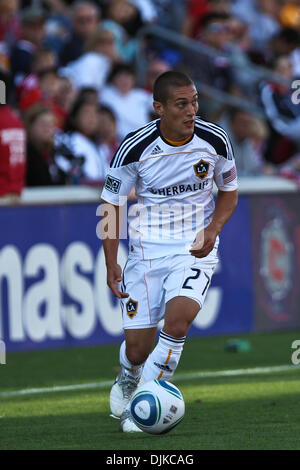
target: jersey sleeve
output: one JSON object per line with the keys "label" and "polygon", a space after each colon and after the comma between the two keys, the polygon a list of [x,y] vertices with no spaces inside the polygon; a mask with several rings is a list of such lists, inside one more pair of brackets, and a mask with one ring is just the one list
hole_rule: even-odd
{"label": "jersey sleeve", "polygon": [[106,180],[104,186],[101,196],[103,200],[115,205],[123,205],[133,186],[137,186],[139,175],[139,159],[143,152],[158,134],[156,123],[156,121],[150,122],[150,123],[139,129],[128,134],[123,141],[114,156],[110,164],[110,168],[106,176]]}
{"label": "jersey sleeve", "polygon": [[233,151],[231,144],[228,141],[227,154],[227,158],[225,158],[221,155],[218,156],[218,160],[216,163],[214,173],[214,179],[217,186],[219,190],[224,191],[235,191],[238,187],[237,173]]}
{"label": "jersey sleeve", "polygon": [[132,187],[136,185],[138,175],[137,170],[137,163],[135,162],[127,165],[114,168],[109,168],[106,177],[105,183],[101,194],[101,198],[105,201],[118,206],[123,205],[126,201],[126,199],[130,192]]}

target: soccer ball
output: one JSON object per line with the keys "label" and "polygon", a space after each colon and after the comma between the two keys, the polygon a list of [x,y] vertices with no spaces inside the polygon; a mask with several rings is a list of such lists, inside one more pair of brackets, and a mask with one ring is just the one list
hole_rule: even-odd
{"label": "soccer ball", "polygon": [[152,380],[138,387],[130,402],[130,411],[134,422],[141,430],[151,434],[163,434],[172,430],[183,420],[185,411],[185,405],[183,397],[179,389],[169,382],[160,380]]}

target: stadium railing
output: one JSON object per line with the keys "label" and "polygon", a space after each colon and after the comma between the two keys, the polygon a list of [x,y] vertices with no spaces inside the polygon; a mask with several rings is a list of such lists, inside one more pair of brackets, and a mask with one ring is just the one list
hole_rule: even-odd
{"label": "stadium railing", "polygon": [[[67,204],[90,203],[100,203],[101,187],[77,186],[55,186],[51,187],[47,187],[25,188],[18,202],[14,199],[10,200],[6,198],[0,198],[0,206],[15,205],[27,205],[67,203]],[[285,193],[292,193],[300,191],[296,183],[290,180],[275,176],[258,176],[254,177],[243,177],[239,178],[239,194],[271,193],[275,194]],[[214,186],[214,195],[217,190]]]}
{"label": "stadium railing", "polygon": [[254,64],[248,60],[241,65],[235,62],[232,54],[224,51],[221,52],[212,47],[195,40],[185,37],[171,30],[155,25],[147,25],[139,30],[137,37],[138,41],[138,46],[136,62],[136,68],[139,83],[143,83],[147,67],[148,61],[145,45],[153,40],[160,43],[165,48],[172,47],[181,55],[183,64],[187,63],[186,55],[192,56],[194,65],[204,56],[214,58],[222,56],[226,58],[235,70],[242,69],[243,74],[248,76],[250,90],[246,97],[238,97],[214,87],[200,80],[195,73],[193,77],[198,89],[203,95],[213,99],[222,104],[244,109],[260,117],[265,117],[264,109],[260,106],[258,98],[258,86],[262,81],[271,80],[285,85],[288,82],[279,75],[264,67]]}

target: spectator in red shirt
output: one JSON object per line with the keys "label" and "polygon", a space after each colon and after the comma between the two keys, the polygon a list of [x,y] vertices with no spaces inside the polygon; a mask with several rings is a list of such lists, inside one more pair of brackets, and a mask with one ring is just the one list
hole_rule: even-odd
{"label": "spectator in red shirt", "polygon": [[23,112],[31,108],[30,107],[38,103],[42,103],[50,107],[56,118],[56,123],[57,127],[63,129],[67,115],[67,111],[62,108],[56,101],[56,97],[58,96],[59,92],[60,82],[60,78],[57,74],[56,69],[50,69],[39,73],[38,76],[38,88],[34,89],[31,93],[26,94],[20,102],[20,108]]}
{"label": "spectator in red shirt", "polygon": [[[20,196],[24,186],[26,154],[25,149],[25,142],[26,138],[23,124],[12,108],[9,104],[1,104],[0,107],[0,198],[7,196]],[[1,73],[0,78],[6,85],[6,97],[8,101],[9,99],[8,80],[5,74]]]}
{"label": "spectator in red shirt", "polygon": [[24,98],[28,94],[33,97],[38,95],[39,85],[39,79],[38,75],[43,72],[55,68],[57,65],[57,59],[56,54],[52,51],[46,48],[42,48],[34,54],[32,65],[31,73],[25,76],[16,87],[16,97],[20,107],[23,108],[20,103]]}

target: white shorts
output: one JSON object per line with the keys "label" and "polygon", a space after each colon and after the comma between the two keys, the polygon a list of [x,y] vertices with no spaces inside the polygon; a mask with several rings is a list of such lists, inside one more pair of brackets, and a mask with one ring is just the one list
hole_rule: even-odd
{"label": "white shorts", "polygon": [[211,280],[213,272],[218,261],[217,253],[218,245],[218,239],[215,246],[206,258],[196,258],[190,255],[175,255],[149,260],[142,260],[129,256],[125,267],[123,273],[122,291],[129,293],[129,298],[121,299],[123,326],[124,329],[135,329],[155,327],[164,316],[165,310],[165,304],[171,299],[178,296],[184,296],[193,299],[199,303],[199,309],[202,308]]}

